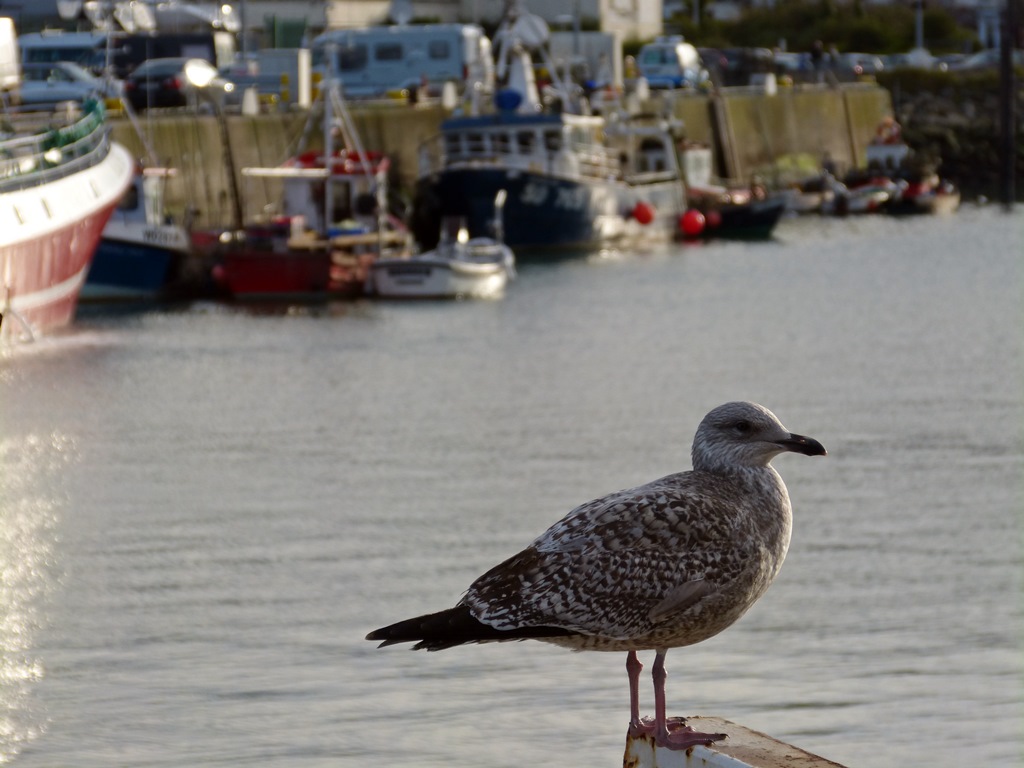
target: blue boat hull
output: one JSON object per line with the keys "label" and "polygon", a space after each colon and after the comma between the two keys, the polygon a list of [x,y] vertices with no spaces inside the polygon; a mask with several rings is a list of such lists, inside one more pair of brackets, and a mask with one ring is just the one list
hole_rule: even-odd
{"label": "blue boat hull", "polygon": [[434,247],[439,233],[437,222],[444,217],[464,217],[471,237],[494,237],[494,201],[498,191],[505,188],[507,195],[503,217],[504,241],[514,249],[531,248],[562,248],[583,247],[600,243],[604,238],[600,224],[608,216],[618,216],[616,196],[613,189],[528,173],[509,172],[501,169],[449,169],[431,178],[420,180],[414,217],[414,234],[423,247]]}
{"label": "blue boat hull", "polygon": [[96,252],[80,297],[84,300],[100,300],[127,299],[142,300],[159,298],[179,270],[183,256],[179,251],[139,243],[102,238]]}
{"label": "blue boat hull", "polygon": [[438,222],[444,217],[463,217],[472,237],[494,237],[494,198],[502,188],[507,194],[502,220],[504,241],[515,250],[577,249],[598,246],[622,235],[637,201],[647,199],[660,213],[660,219],[651,224],[652,228],[665,228],[677,218],[682,187],[668,183],[637,189],[618,182],[578,181],[540,174],[506,169],[457,168],[445,170],[419,180],[412,219],[413,234],[424,249],[436,247],[439,230]]}

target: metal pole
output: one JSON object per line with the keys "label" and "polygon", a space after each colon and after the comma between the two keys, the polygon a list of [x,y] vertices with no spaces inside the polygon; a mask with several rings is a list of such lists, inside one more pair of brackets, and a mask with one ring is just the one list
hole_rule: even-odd
{"label": "metal pole", "polygon": [[1015,150],[1016,136],[1015,75],[1012,58],[1017,35],[1015,5],[1017,0],[1007,0],[1003,16],[1003,31],[1001,35],[1000,66],[1000,125],[1001,131],[1000,154],[1000,196],[1004,208],[1008,211],[1012,208],[1016,195],[1015,183],[1016,167],[1016,154]]}
{"label": "metal pole", "polygon": [[915,48],[920,49],[924,48],[923,19],[924,0],[915,0]]}
{"label": "metal pole", "polygon": [[235,233],[240,232],[243,228],[243,216],[241,198],[236,172],[234,155],[230,140],[226,118],[219,105],[215,104],[214,107],[220,128],[225,154],[225,158],[232,198],[233,229]]}
{"label": "metal pole", "polygon": [[247,21],[247,0],[241,0],[239,5],[240,15],[240,22],[241,52],[243,61],[247,63],[248,59]]}

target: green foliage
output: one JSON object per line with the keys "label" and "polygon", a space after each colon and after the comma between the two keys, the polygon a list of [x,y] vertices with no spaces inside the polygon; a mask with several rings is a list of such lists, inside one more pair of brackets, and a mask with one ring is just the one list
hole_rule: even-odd
{"label": "green foliage", "polygon": [[[808,51],[816,39],[823,41],[827,47],[833,45],[840,51],[862,51],[883,54],[905,52],[913,48],[915,40],[915,12],[909,6],[868,3],[861,0],[840,3],[835,0],[781,0],[773,7],[751,8],[737,22],[718,22],[705,17],[699,26],[694,25],[688,13],[675,15],[666,26],[666,31],[681,33],[694,45],[710,47],[774,47],[784,40],[788,50]],[[923,14],[925,43],[932,53],[958,52],[979,47],[973,30],[960,25],[944,7],[929,7]]]}
{"label": "green foliage", "polygon": [[[970,72],[948,72],[907,68],[899,68],[882,72],[877,75],[877,82],[889,91],[900,95],[928,93],[954,100],[979,98],[983,95],[988,95],[993,99],[997,98],[999,86],[999,73],[995,68]],[[1016,76],[1024,75],[1019,69]]]}

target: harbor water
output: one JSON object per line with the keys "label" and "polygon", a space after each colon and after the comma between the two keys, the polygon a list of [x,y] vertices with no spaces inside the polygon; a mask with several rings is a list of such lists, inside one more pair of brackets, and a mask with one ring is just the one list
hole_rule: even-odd
{"label": "harbor water", "polygon": [[[628,715],[625,654],[576,654],[537,642],[471,646],[435,653],[375,648],[363,635],[385,623],[453,605],[473,578],[526,544],[579,502],[689,467],[689,442],[704,412],[729,399],[753,399],[771,408],[790,429],[822,440],[829,457],[780,456],[774,463],[788,484],[795,511],[794,541],[779,579],[747,616],[712,641],[668,653],[668,714],[722,716],[852,767],[1018,765],[1023,744],[1024,238],[1021,213],[968,206],[951,218],[784,219],[771,242],[676,245],[520,265],[519,278],[501,301],[434,303],[357,302],[286,311],[209,303],[134,311],[86,310],[67,333],[6,354],[0,363],[0,762],[31,768],[258,766],[431,768],[611,767],[620,765]],[[652,713],[650,681],[644,674],[641,710]]]}

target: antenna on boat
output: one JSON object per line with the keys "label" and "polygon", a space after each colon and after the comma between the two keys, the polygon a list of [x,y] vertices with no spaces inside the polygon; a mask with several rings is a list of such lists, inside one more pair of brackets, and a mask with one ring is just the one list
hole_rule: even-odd
{"label": "antenna on boat", "polygon": [[[544,19],[525,10],[521,0],[508,0],[504,17],[494,37],[495,47],[496,76],[501,80],[509,75],[510,89],[513,80],[525,80],[525,86],[516,81],[516,86],[528,89],[533,82],[532,55],[537,54],[549,75],[553,92],[558,96],[565,111],[580,113],[579,99],[574,98],[576,89],[560,73],[548,50],[550,31]],[[521,96],[524,103],[529,103],[533,93],[523,92]],[[534,110],[541,110],[538,102]],[[533,104],[528,104],[527,109],[534,108]]]}
{"label": "antenna on boat", "polygon": [[365,175],[371,177],[373,172],[360,138],[350,114],[340,93],[340,89],[336,82],[331,82],[330,90],[331,106],[344,142],[350,148],[357,154]]}
{"label": "antenna on boat", "polygon": [[[373,176],[373,172],[361,142],[360,137],[342,94],[342,85],[333,65],[327,67],[328,79],[326,87],[320,94],[323,99],[324,119],[323,129],[325,142],[329,141],[336,123],[345,146],[357,154],[364,173],[368,178]],[[328,62],[335,62],[337,55],[337,43],[329,43],[326,48]],[[330,169],[330,158],[333,154],[333,146],[328,153],[325,149],[325,166]]]}
{"label": "antenna on boat", "polygon": [[507,197],[507,190],[503,188],[496,193],[494,203],[494,216],[493,223],[494,239],[500,243],[504,242],[503,210]]}

